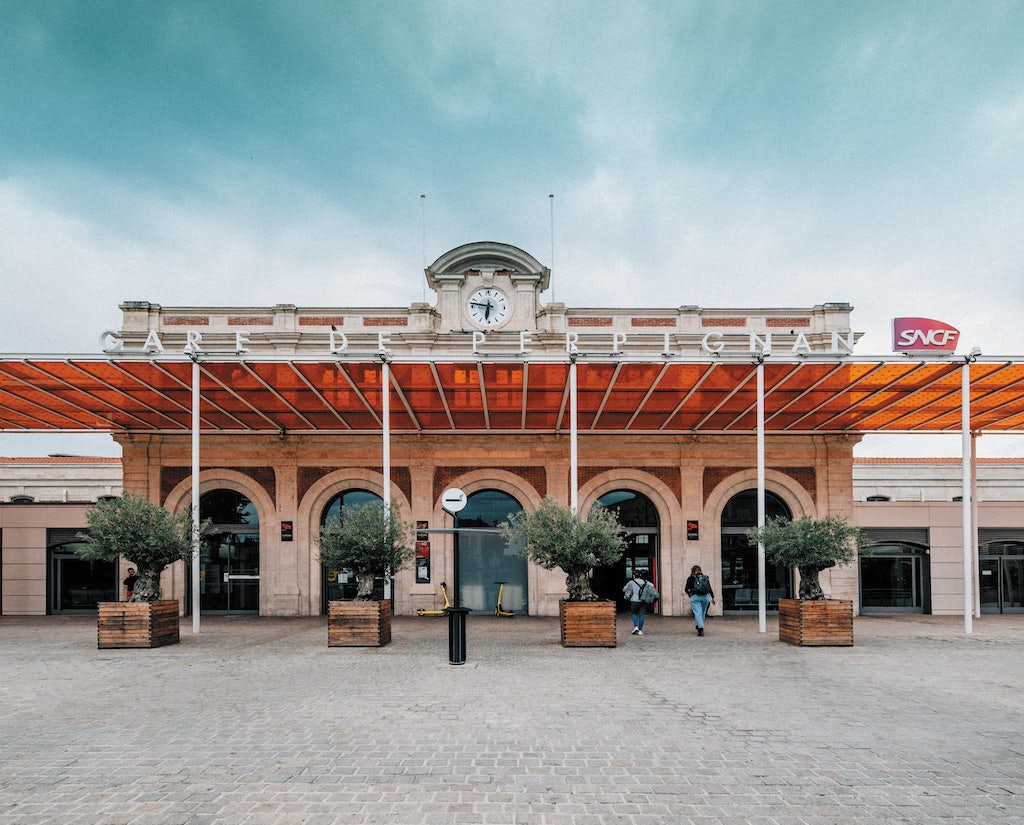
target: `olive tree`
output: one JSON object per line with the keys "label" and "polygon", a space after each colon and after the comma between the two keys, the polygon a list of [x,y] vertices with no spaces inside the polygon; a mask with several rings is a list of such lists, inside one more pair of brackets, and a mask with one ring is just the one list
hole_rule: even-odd
{"label": "olive tree", "polygon": [[75,552],[84,559],[91,560],[117,561],[123,558],[135,565],[138,577],[130,602],[152,602],[160,599],[160,576],[165,567],[175,561],[191,559],[193,549],[192,538],[193,520],[188,510],[175,514],[141,496],[125,492],[121,497],[104,499],[86,513],[88,532],[78,535],[82,542],[75,547]]}
{"label": "olive tree", "polygon": [[369,601],[373,599],[374,580],[378,577],[391,577],[411,559],[414,552],[411,525],[402,522],[394,516],[399,510],[394,500],[388,505],[378,501],[343,506],[340,520],[329,520],[321,529],[318,540],[320,561],[332,570],[350,569],[356,575],[357,585],[356,600]]}
{"label": "olive tree", "polygon": [[819,582],[819,572],[835,565],[850,563],[869,543],[865,534],[842,517],[832,516],[816,519],[805,516],[795,520],[778,517],[769,518],[763,527],[746,531],[751,542],[763,542],[766,557],[772,563],[797,568],[800,573],[799,600],[821,600],[825,598]]}
{"label": "olive tree", "polygon": [[596,601],[600,599],[590,587],[590,572],[594,567],[614,563],[621,558],[627,546],[621,532],[621,526],[614,514],[600,505],[594,505],[586,518],[550,497],[544,498],[535,511],[519,511],[500,525],[503,535],[510,544],[517,545],[530,560],[549,570],[559,568],[565,572],[569,601]]}

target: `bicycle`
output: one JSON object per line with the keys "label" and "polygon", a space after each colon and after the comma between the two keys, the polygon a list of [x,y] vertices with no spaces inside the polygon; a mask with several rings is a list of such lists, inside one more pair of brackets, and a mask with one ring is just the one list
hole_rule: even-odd
{"label": "bicycle", "polygon": [[420,609],[416,609],[416,615],[421,616],[441,616],[446,615],[446,611],[451,605],[448,595],[445,582],[441,582],[440,587],[445,603],[443,608],[434,610]]}
{"label": "bicycle", "polygon": [[514,611],[504,608],[502,604],[502,600],[504,585],[507,582],[501,581],[495,583],[499,585],[496,604],[494,612],[496,616],[511,617],[515,616]]}

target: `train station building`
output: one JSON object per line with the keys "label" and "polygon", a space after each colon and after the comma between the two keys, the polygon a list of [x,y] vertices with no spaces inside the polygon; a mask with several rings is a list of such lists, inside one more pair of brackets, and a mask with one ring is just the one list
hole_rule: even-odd
{"label": "train station building", "polygon": [[[934,511],[900,509],[900,496],[857,501],[853,449],[864,432],[969,432],[1024,430],[1024,366],[1017,360],[935,353],[868,358],[858,353],[851,306],[838,302],[798,308],[573,308],[544,298],[552,273],[527,252],[504,243],[471,243],[445,253],[424,271],[437,300],[398,307],[167,307],[145,302],[125,302],[121,329],[106,332],[97,355],[0,357],[0,427],[20,431],[108,430],[120,445],[123,488],[178,511],[198,500],[201,518],[210,520],[196,568],[176,565],[165,575],[164,596],[181,600],[184,611],[292,616],[317,615],[353,589],[344,572],[325,570],[316,557],[319,527],[346,504],[384,498],[396,501],[403,519],[416,527],[417,559],[386,585],[398,615],[438,606],[441,581],[456,601],[477,611],[491,610],[504,581],[503,603],[519,613],[556,616],[565,576],[531,565],[502,540],[498,524],[549,496],[585,511],[597,503],[615,509],[626,533],[628,552],[618,564],[594,571],[595,590],[612,599],[635,568],[648,570],[663,595],[661,613],[682,616],[690,607],[681,590],[693,563],[711,574],[721,611],[743,613],[795,593],[794,571],[769,567],[759,591],[757,549],[745,537],[759,515],[842,515],[869,529],[884,551],[866,569],[859,564],[825,571],[822,584],[831,597],[852,599],[859,608],[955,613],[964,608],[963,548],[952,538],[966,516],[976,531],[985,520],[962,501],[936,501]],[[60,612],[73,599],[58,569],[78,531],[58,518],[40,554],[23,542],[9,505],[34,506],[11,496],[1,510],[3,613]],[[1024,564],[1024,524],[1019,506],[983,507],[991,532],[984,535],[1011,572],[976,564],[975,582],[1000,581]],[[445,507],[445,491],[458,491],[465,505],[456,511]],[[121,571],[106,571],[115,588]]]}

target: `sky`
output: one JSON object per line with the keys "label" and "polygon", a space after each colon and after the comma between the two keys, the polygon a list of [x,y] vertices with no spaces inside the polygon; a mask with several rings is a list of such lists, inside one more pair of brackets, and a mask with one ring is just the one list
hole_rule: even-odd
{"label": "sky", "polygon": [[[406,306],[432,298],[422,268],[453,247],[478,240],[518,245],[552,269],[551,288],[541,297],[577,307],[804,307],[827,302],[849,302],[860,355],[890,355],[892,317],[933,317],[961,329],[961,348],[980,346],[985,355],[1024,355],[1024,9],[1020,2],[828,2],[685,2],[386,0],[371,2],[0,0],[0,353],[98,353],[100,332],[121,327],[120,302],[139,299],[169,306]],[[110,437],[0,434],[0,455],[119,454]],[[960,455],[960,436],[870,436],[856,448],[859,455]],[[1024,456],[1024,436],[983,435],[978,454]]]}

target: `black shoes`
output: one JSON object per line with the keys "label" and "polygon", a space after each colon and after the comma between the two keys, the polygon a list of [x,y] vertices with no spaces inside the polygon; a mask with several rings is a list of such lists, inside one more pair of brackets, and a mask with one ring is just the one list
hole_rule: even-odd
{"label": "black shoes", "polygon": [[702,628],[697,628],[697,633],[698,637],[703,637],[704,635],[704,629]]}

